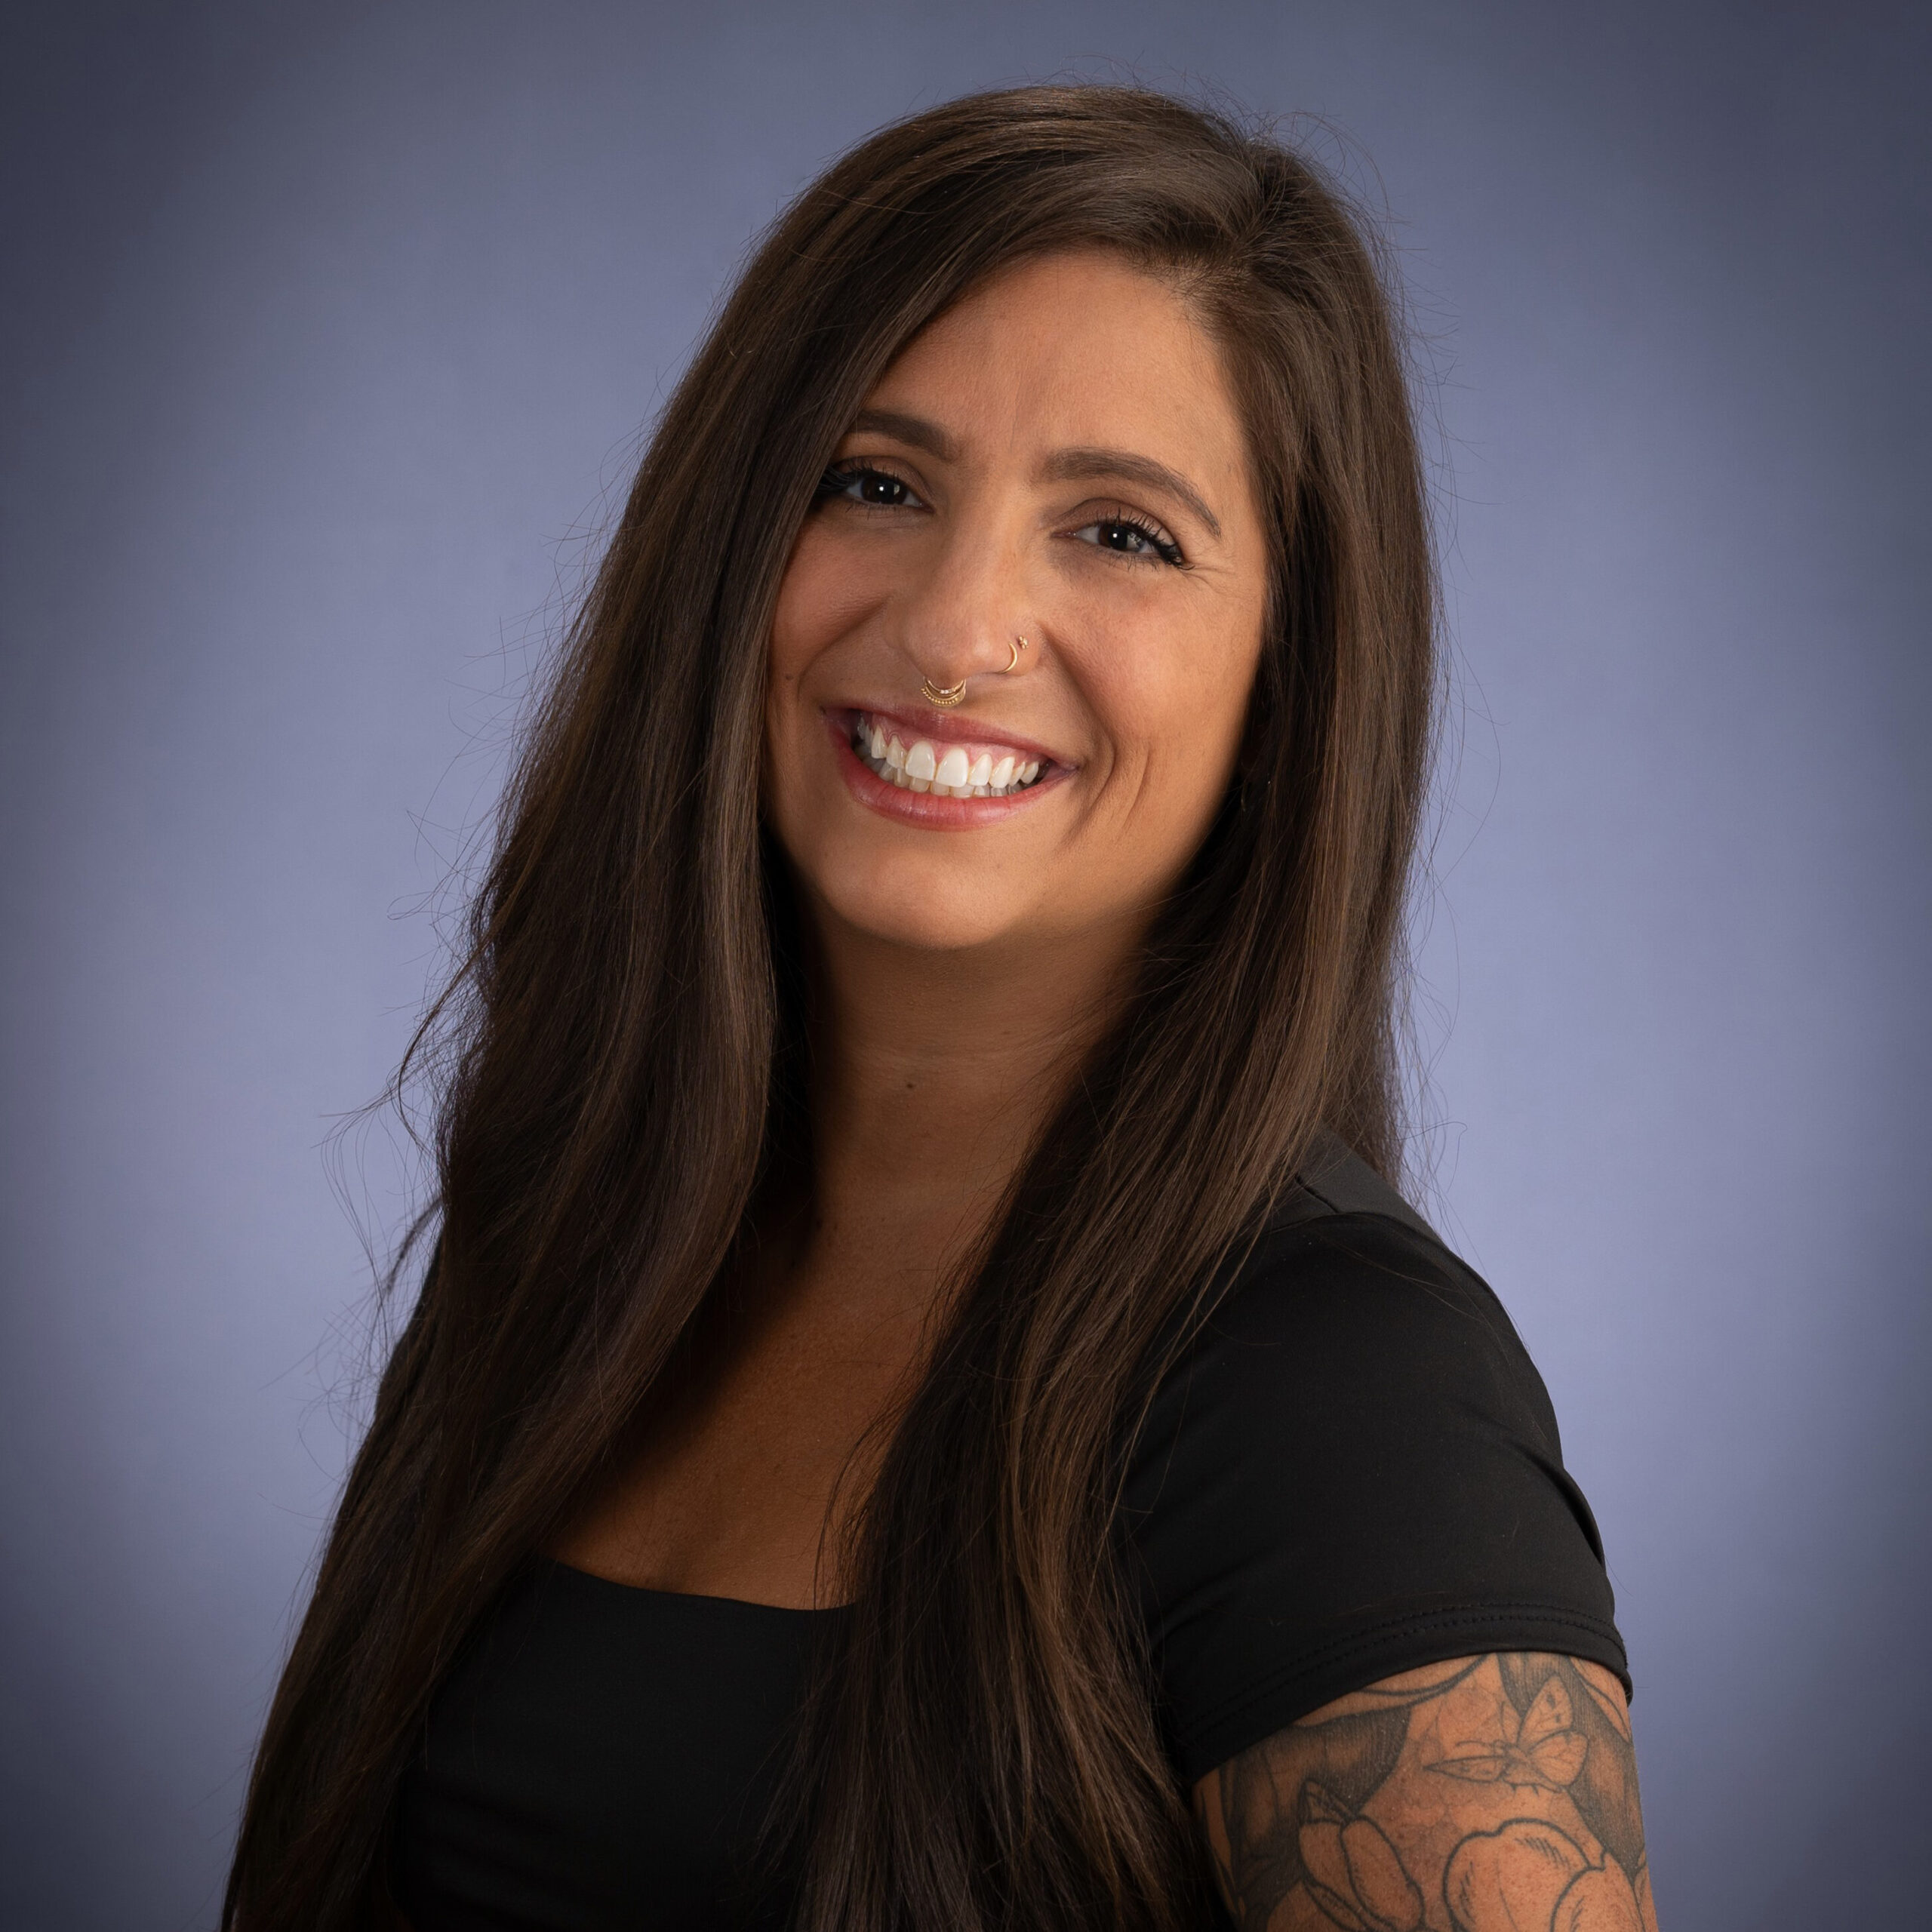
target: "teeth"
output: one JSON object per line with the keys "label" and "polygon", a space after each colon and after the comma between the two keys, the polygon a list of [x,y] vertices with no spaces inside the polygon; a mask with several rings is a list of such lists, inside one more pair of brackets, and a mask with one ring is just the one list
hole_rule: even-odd
{"label": "teeth", "polygon": [[942,755],[931,740],[918,738],[910,746],[876,721],[861,714],[854,730],[851,747],[881,777],[902,789],[938,796],[1005,796],[1037,780],[1044,761],[1007,753],[995,762],[989,752],[971,756],[963,746],[948,745]]}

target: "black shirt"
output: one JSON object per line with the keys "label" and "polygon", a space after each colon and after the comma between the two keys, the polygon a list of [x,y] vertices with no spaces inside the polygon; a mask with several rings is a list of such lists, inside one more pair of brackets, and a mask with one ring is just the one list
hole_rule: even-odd
{"label": "black shirt", "polygon": [[[1598,1661],[1629,1680],[1596,1529],[1583,1496],[1562,1469],[1556,1423],[1541,1381],[1495,1297],[1371,1171],[1330,1142],[1249,1257],[1196,1343],[1160,1386],[1132,1455],[1120,1531],[1143,1608],[1170,1752],[1185,1783],[1334,1698],[1426,1663],[1494,1650],[1553,1651]],[[743,1901],[753,1838],[771,1793],[819,1617],[841,1615],[633,1589],[545,1561],[528,1571],[461,1658],[433,1702],[424,1746],[405,1775],[396,1823],[395,1888],[417,1932],[680,1932],[763,1923]]]}

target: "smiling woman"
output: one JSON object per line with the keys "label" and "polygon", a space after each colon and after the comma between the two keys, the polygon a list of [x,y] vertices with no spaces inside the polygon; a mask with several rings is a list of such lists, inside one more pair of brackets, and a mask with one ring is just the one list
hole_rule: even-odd
{"label": "smiling woman", "polygon": [[226,1906],[235,1932],[300,1927],[1173,1928],[1653,1928],[1618,1638],[1594,1525],[1563,1468],[1549,1401],[1503,1310],[1398,1192],[1397,945],[1435,688],[1426,526],[1398,343],[1364,235],[1305,162],[1220,118],[1137,91],[1060,88],[962,100],[873,137],[804,193],[756,254],[661,423],[509,793],[465,966],[425,1029],[445,1073],[433,1246],[266,1729]]}
{"label": "smiling woman", "polygon": [[[1026,261],[992,277],[921,333],[885,371],[829,466],[782,580],[771,635],[766,811],[826,915],[903,945],[943,952],[1019,943],[1041,971],[1068,951],[1122,958],[1199,848],[1229,787],[1260,649],[1269,559],[1238,415],[1214,346],[1177,289],[1109,254],[1080,250]],[[949,715],[917,703],[918,691],[960,688]],[[934,846],[926,833],[995,832]]]}

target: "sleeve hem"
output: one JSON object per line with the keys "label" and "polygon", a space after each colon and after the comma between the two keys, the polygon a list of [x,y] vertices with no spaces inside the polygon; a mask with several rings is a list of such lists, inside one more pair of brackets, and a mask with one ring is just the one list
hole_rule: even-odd
{"label": "sleeve hem", "polygon": [[1440,1607],[1382,1620],[1300,1655],[1175,1734],[1174,1756],[1187,1785],[1250,1746],[1330,1703],[1392,1675],[1456,1657],[1498,1651],[1551,1652],[1598,1663],[1617,1675],[1629,1696],[1632,1690],[1625,1652],[1614,1624],[1568,1607],[1531,1603]]}

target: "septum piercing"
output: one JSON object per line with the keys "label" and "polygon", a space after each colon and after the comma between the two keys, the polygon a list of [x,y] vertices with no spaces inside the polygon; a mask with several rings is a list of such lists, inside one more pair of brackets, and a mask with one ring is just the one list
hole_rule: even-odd
{"label": "septum piercing", "polygon": [[[922,680],[920,694],[930,703],[943,708],[953,708],[962,702],[965,695],[965,680],[949,686],[937,687],[929,678]],[[1010,675],[1017,668],[1021,652],[1029,647],[1029,639],[1018,635],[1009,643],[1010,657],[1008,664],[1002,669],[1002,674]]]}

